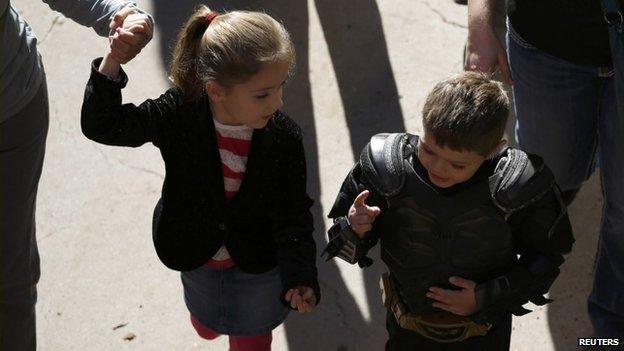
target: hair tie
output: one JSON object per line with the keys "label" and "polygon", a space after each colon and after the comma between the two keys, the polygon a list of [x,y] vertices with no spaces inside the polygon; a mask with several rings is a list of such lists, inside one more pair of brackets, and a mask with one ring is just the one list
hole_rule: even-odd
{"label": "hair tie", "polygon": [[210,11],[207,15],[206,14],[205,21],[207,28],[213,20],[219,15],[219,13],[214,11]]}

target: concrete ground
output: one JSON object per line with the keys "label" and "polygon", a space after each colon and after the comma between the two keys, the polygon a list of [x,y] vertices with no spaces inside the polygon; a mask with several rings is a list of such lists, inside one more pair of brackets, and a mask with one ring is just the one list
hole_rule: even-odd
{"label": "concrete ground", "polygon": [[[50,127],[45,165],[39,192],[37,220],[42,265],[38,309],[38,342],[42,350],[227,350],[226,337],[210,342],[198,338],[190,325],[182,297],[179,274],[164,267],[157,258],[151,242],[151,211],[160,194],[164,169],[158,151],[150,144],[136,149],[107,147],[90,142],[80,133],[79,112],[91,60],[107,51],[107,40],[63,17],[38,0],[13,1],[36,31],[47,72],[50,101]],[[461,69],[461,55],[466,34],[466,9],[448,0],[339,1],[317,0],[207,1],[212,8],[264,8],[287,25],[296,44],[299,62],[296,77],[286,89],[286,109],[304,128],[309,171],[309,193],[317,200],[314,208],[317,243],[323,245],[328,222],[325,218],[343,178],[370,134],[383,131],[420,131],[419,115],[425,95],[435,82]],[[335,261],[318,263],[324,299],[312,315],[293,314],[274,333],[274,350],[381,350],[385,341],[384,316],[376,283],[384,267],[379,260],[367,271]],[[578,241],[550,295],[556,302],[514,320],[512,350],[571,350],[576,348],[576,338],[592,336],[585,310],[585,298],[591,285],[591,267],[596,244],[601,206],[599,187],[596,177],[592,178],[570,210]],[[135,60],[125,66],[131,80],[124,92],[124,101],[137,103],[160,94],[168,87],[166,69],[171,41],[196,2],[192,1],[138,1],[157,21],[154,39]]]}

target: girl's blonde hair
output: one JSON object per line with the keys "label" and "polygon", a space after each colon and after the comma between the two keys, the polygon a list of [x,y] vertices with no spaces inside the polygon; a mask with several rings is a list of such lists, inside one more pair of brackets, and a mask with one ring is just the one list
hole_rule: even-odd
{"label": "girl's blonde hair", "polygon": [[236,11],[218,15],[207,25],[206,17],[211,11],[206,5],[199,5],[178,34],[170,69],[170,79],[182,92],[185,100],[190,101],[202,96],[204,83],[213,80],[224,86],[242,83],[258,72],[264,63],[289,61],[292,72],[295,60],[294,48],[289,34],[281,24],[265,13],[242,11]]}

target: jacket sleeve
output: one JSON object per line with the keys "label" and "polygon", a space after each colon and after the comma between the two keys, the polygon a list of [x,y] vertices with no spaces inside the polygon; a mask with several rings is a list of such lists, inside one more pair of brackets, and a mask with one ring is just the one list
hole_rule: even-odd
{"label": "jacket sleeve", "polygon": [[313,218],[310,209],[313,203],[306,191],[306,163],[302,141],[300,137],[280,138],[279,143],[280,153],[278,157],[278,170],[280,179],[274,181],[276,194],[274,198],[276,199],[275,209],[271,211],[271,216],[273,238],[276,245],[277,259],[283,284],[282,302],[287,306],[291,306],[284,298],[285,293],[290,289],[299,286],[307,286],[313,289],[316,295],[317,305],[320,300],[321,294],[317,276],[316,259],[316,246],[313,236]]}
{"label": "jacket sleeve", "polygon": [[[359,161],[353,167],[343,182],[333,205],[327,216],[335,221],[339,218],[347,215],[350,208],[358,194],[365,190],[369,190],[370,194],[367,200],[367,204],[380,207],[382,216],[387,207],[384,198],[375,192],[373,188],[366,185],[362,177],[362,169]],[[361,239],[363,244],[362,248],[366,251],[358,263],[359,267],[371,266],[372,260],[365,254],[379,242],[379,235],[374,224],[373,229],[369,232]]]}
{"label": "jacket sleeve", "polygon": [[522,315],[530,312],[521,306],[530,301],[538,305],[542,305],[552,301],[543,297],[548,291],[559,274],[559,267],[564,261],[564,255],[570,252],[574,241],[571,227],[566,210],[557,187],[553,186],[540,200],[512,215],[509,221],[514,237],[517,252],[520,256],[517,265],[510,271],[504,275],[478,285],[476,289],[477,303],[481,310],[474,316],[478,320],[496,323],[507,314]]}
{"label": "jacket sleeve", "polygon": [[100,58],[94,61],[91,68],[91,75],[86,87],[81,114],[81,126],[84,136],[99,143],[110,145],[138,147],[147,142],[151,142],[160,147],[167,141],[168,132],[172,130],[178,107],[181,103],[180,96],[175,89],[171,89],[155,100],[148,100],[137,106],[133,104],[122,104],[121,90],[127,83],[127,75],[121,70],[117,79],[112,80],[97,71],[102,59]]}
{"label": "jacket sleeve", "polygon": [[[109,25],[115,14],[122,8],[126,6],[132,7],[135,13],[146,13],[138,8],[134,2],[122,0],[82,0],[78,1],[74,0],[42,0],[47,3],[52,9],[61,13],[65,16],[82,25],[92,27],[99,36],[107,36],[110,30]],[[152,23],[153,25],[153,20],[152,16],[148,15]]]}

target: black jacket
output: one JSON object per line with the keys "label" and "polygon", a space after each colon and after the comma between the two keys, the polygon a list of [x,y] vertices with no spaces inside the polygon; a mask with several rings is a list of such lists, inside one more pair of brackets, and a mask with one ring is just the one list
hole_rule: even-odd
{"label": "black jacket", "polygon": [[86,86],[81,118],[82,132],[90,139],[103,144],[136,147],[150,141],[160,149],[166,173],[162,191],[162,211],[155,219],[153,237],[157,255],[168,268],[181,271],[192,270],[207,262],[223,244],[240,269],[249,273],[263,273],[279,265],[285,291],[297,285],[309,286],[315,290],[318,302],[320,295],[315,264],[316,250],[312,235],[313,223],[310,209],[312,202],[306,192],[306,167],[301,132],[295,122],[279,111],[263,129],[256,129],[252,138],[246,173],[239,191],[230,201],[226,203],[220,159],[211,112],[207,98],[189,102],[183,102],[181,91],[173,87],[155,100],[147,100],[138,106],[122,103],[121,90],[128,81],[123,70],[115,81],[97,72],[101,59],[93,61],[91,76]]}

